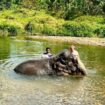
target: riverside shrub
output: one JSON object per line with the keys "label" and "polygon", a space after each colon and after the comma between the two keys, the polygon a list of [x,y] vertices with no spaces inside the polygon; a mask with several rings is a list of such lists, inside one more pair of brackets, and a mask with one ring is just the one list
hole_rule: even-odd
{"label": "riverside shrub", "polygon": [[20,27],[7,24],[0,24],[0,29],[2,33],[2,35],[6,35],[7,37],[7,35],[14,36],[18,34],[19,34],[20,30],[21,30]]}
{"label": "riverside shrub", "polygon": [[51,26],[50,24],[45,24],[42,31],[42,34],[52,35],[56,35],[56,28]]}
{"label": "riverside shrub", "polygon": [[105,37],[105,25],[98,27],[94,32],[96,33],[98,37]]}
{"label": "riverside shrub", "polygon": [[[94,33],[92,32],[94,31],[90,24],[82,22],[83,23],[71,22],[66,22],[63,24],[63,28],[64,32],[63,30],[65,36],[65,34],[66,34],[70,36],[83,37],[92,37]],[[62,34],[63,34],[63,33],[62,32]]]}

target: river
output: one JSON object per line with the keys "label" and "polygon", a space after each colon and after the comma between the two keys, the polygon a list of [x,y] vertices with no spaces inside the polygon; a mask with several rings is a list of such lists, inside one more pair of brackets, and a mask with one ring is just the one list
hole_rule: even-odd
{"label": "river", "polygon": [[6,37],[8,38],[0,38],[0,105],[105,105],[105,54],[105,47],[93,46],[76,45],[79,52],[81,58],[87,69],[87,76],[83,78],[73,76],[67,77],[60,77],[52,76],[54,77],[46,76],[30,76],[18,74],[13,71],[14,67],[20,63],[27,60],[32,59],[36,59],[40,58],[42,54],[46,47],[51,47],[53,55],[54,54],[56,54],[64,49],[67,49],[70,44],[64,43],[58,43],[48,42],[36,40],[36,41],[15,38],[10,38]]}

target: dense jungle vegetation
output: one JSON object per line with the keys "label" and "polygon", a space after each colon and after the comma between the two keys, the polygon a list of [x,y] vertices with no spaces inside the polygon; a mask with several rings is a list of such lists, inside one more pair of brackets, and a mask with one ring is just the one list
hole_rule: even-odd
{"label": "dense jungle vegetation", "polygon": [[105,0],[0,0],[0,36],[17,35],[26,35],[24,34],[31,35],[37,35],[35,34],[44,35],[55,35],[64,36],[89,37],[105,37],[105,17],[104,19],[105,13]]}

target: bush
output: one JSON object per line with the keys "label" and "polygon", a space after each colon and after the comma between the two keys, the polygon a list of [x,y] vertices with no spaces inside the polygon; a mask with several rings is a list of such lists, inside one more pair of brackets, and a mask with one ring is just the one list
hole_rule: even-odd
{"label": "bush", "polygon": [[13,35],[11,36],[16,36],[18,34],[19,28],[20,27],[8,26],[7,25],[7,29],[8,31],[10,36]]}
{"label": "bush", "polygon": [[56,28],[51,26],[50,24],[45,24],[42,31],[42,34],[52,35],[56,35]]}
{"label": "bush", "polygon": [[6,24],[0,24],[0,29],[2,33],[2,35],[6,35],[7,36],[8,35],[13,36],[18,34],[20,30],[20,27]]}
{"label": "bush", "polygon": [[92,28],[90,24],[82,22],[83,23],[78,23],[74,21],[72,22],[66,22],[63,24],[62,31],[63,29],[62,33],[63,32],[62,34],[71,36],[82,37],[91,37],[93,34],[94,29]]}
{"label": "bush", "polygon": [[97,36],[101,37],[105,37],[105,25],[99,27],[94,31],[97,35]]}
{"label": "bush", "polygon": [[84,22],[93,23],[93,22],[97,23],[101,23],[105,20],[104,19],[102,15],[100,16],[81,16],[74,19],[74,21],[79,22]]}

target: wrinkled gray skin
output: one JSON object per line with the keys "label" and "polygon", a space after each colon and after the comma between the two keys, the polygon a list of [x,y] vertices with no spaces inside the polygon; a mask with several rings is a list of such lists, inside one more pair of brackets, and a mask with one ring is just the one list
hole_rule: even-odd
{"label": "wrinkled gray skin", "polygon": [[[81,73],[81,75],[86,75],[86,70],[84,68],[80,67],[79,63],[78,66],[79,64],[79,69],[75,67],[71,61],[70,57],[70,53],[68,51],[64,51],[55,56],[51,58],[42,59],[36,60],[29,60],[18,65],[14,70],[15,72],[29,75],[56,75],[60,74],[65,75],[64,73],[71,75],[74,75],[74,70],[76,74]],[[63,61],[65,64],[62,64]],[[54,67],[57,66],[59,67]],[[67,71],[66,69],[67,67]]]}
{"label": "wrinkled gray skin", "polygon": [[14,70],[15,72],[29,75],[50,75],[55,73],[51,66],[51,62],[53,61],[53,58],[48,58],[46,59],[33,60],[29,60],[18,65]]}

